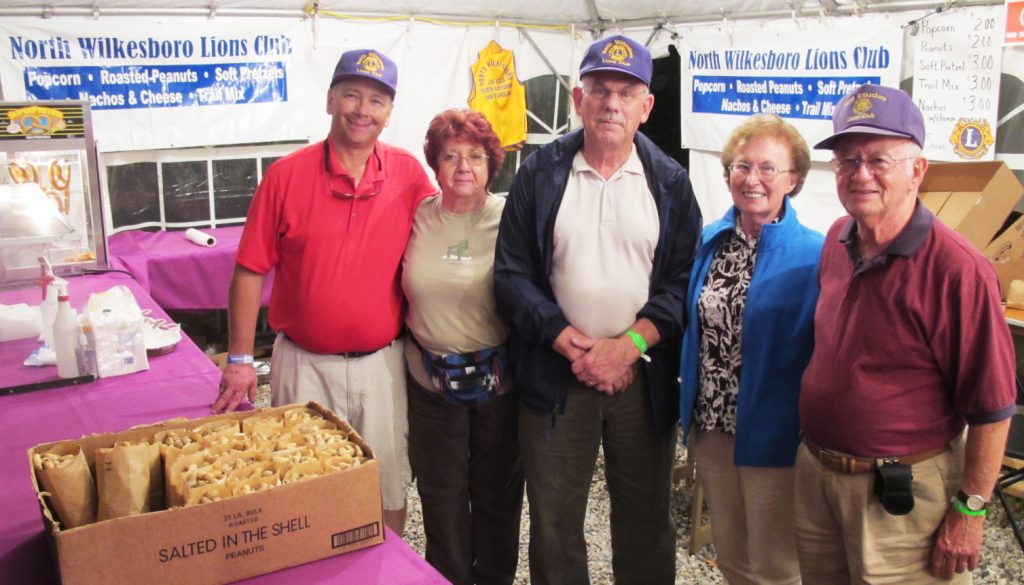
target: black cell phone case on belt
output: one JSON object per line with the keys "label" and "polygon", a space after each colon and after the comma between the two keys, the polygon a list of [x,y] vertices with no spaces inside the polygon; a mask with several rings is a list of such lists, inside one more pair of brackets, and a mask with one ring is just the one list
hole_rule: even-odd
{"label": "black cell phone case on belt", "polygon": [[910,465],[890,461],[878,466],[875,472],[874,492],[885,510],[890,514],[896,516],[908,514],[914,507],[914,497],[912,487],[913,473]]}

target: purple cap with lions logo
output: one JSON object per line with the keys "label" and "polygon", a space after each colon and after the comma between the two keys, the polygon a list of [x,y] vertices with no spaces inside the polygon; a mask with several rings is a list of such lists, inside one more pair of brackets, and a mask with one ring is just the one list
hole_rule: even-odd
{"label": "purple cap with lions logo", "polygon": [[864,84],[842,98],[838,103],[833,118],[834,134],[814,146],[815,149],[832,149],[840,139],[849,134],[869,134],[907,138],[912,140],[923,147],[925,136],[924,120],[921,111],[907,93],[899,89],[873,84]]}
{"label": "purple cap with lions logo", "polygon": [[358,49],[344,52],[336,65],[331,83],[331,87],[342,79],[350,77],[359,77],[371,79],[384,85],[394,98],[397,89],[398,73],[396,64],[381,52],[369,49]]}
{"label": "purple cap with lions logo", "polygon": [[579,73],[581,77],[589,73],[600,71],[611,71],[623,73],[637,78],[646,85],[650,84],[652,73],[652,60],[649,50],[641,44],[627,37],[620,35],[615,35],[597,41],[590,45],[581,63]]}

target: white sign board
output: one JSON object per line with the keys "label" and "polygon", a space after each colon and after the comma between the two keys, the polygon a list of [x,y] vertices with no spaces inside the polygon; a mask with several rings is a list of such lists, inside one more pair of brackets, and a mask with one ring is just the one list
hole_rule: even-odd
{"label": "white sign board", "polygon": [[[686,147],[720,151],[734,128],[750,115],[760,113],[775,113],[799,129],[810,145],[832,134],[831,120],[837,101],[864,82],[898,87],[902,48],[900,24],[889,19],[864,17],[852,26],[846,24],[807,30],[769,32],[758,28],[746,28],[715,34],[686,35],[681,43],[683,143]],[[816,153],[815,158],[825,161],[830,155]]]}
{"label": "white sign board", "polygon": [[117,151],[263,142],[307,138],[301,108],[288,106],[306,84],[307,45],[302,22],[279,19],[204,19],[186,18],[122,19],[105,17],[96,20],[77,18],[0,18],[0,37],[6,57],[0,62],[0,77],[7,101],[85,99],[92,105],[95,138],[101,151]]}
{"label": "white sign board", "polygon": [[993,160],[994,153],[1001,62],[1004,6],[982,6],[954,10],[930,16],[921,21],[915,39],[913,96],[925,118],[926,140],[924,153],[929,159],[942,161]]}

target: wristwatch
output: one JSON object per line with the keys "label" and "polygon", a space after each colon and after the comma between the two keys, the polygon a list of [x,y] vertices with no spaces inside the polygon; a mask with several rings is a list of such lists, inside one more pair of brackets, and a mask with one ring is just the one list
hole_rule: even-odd
{"label": "wristwatch", "polygon": [[981,512],[987,509],[988,503],[982,496],[974,494],[967,494],[963,491],[959,490],[955,497],[959,502],[963,504],[966,508],[972,512]]}

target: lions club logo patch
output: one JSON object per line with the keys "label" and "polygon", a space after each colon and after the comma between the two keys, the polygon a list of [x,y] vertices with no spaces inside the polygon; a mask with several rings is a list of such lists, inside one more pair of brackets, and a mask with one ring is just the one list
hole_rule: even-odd
{"label": "lions club logo patch", "polygon": [[374,52],[368,52],[360,57],[356,64],[358,73],[366,73],[378,77],[382,77],[381,71],[384,66],[380,57]]}

